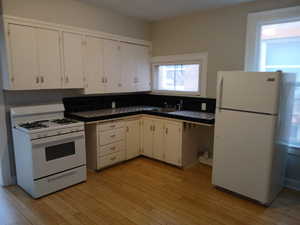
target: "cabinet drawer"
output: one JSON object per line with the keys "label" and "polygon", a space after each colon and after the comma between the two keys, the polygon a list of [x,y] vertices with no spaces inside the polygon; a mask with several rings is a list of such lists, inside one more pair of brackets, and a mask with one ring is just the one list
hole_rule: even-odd
{"label": "cabinet drawer", "polygon": [[110,166],[111,165],[112,165],[125,160],[125,151],[121,151],[102,157],[98,157],[98,163],[97,167],[98,169]]}
{"label": "cabinet drawer", "polygon": [[104,146],[100,147],[98,151],[98,158],[100,155],[100,157],[104,156],[121,151],[125,151],[125,141],[121,141],[114,143]]}
{"label": "cabinet drawer", "polygon": [[101,146],[113,143],[119,141],[123,140],[125,136],[124,128],[120,128],[120,129],[111,130],[102,132],[99,133],[100,145]]}
{"label": "cabinet drawer", "polygon": [[106,131],[114,129],[123,128],[124,126],[124,121],[113,121],[115,122],[110,122],[102,123],[98,125],[98,131],[103,132],[101,131]]}

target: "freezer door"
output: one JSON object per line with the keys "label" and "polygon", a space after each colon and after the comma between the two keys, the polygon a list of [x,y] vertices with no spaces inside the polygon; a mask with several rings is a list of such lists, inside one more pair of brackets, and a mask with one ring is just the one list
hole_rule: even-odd
{"label": "freezer door", "polygon": [[264,203],[267,203],[270,195],[270,186],[273,157],[275,153],[274,144],[274,133],[277,116],[222,110],[217,112],[216,117],[215,137],[214,144],[213,179],[213,184]]}
{"label": "freezer door", "polygon": [[219,108],[240,110],[243,111],[258,112],[272,114],[277,114],[278,108],[278,98],[281,74],[282,73],[276,72],[247,72],[229,71],[224,72],[219,72],[218,75],[217,107]]}

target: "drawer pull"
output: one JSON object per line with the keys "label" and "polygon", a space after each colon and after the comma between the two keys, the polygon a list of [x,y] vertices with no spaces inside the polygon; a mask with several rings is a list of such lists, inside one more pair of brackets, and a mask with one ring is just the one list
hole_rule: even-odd
{"label": "drawer pull", "polygon": [[72,172],[67,173],[56,177],[47,179],[48,184],[49,183],[53,181],[55,181],[61,179],[65,177],[71,176],[77,173],[76,171],[72,171]]}
{"label": "drawer pull", "polygon": [[112,125],[109,127],[114,128],[116,127],[116,125]]}
{"label": "drawer pull", "polygon": [[113,161],[116,159],[116,156],[112,157],[111,156],[110,160]]}
{"label": "drawer pull", "polygon": [[113,138],[117,136],[116,135],[112,135],[109,137]]}
{"label": "drawer pull", "polygon": [[115,145],[114,147],[111,147],[110,150],[115,150],[116,149]]}

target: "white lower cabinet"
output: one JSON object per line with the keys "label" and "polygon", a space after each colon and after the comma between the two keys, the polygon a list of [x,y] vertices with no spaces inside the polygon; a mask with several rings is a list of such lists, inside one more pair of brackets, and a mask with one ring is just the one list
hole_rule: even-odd
{"label": "white lower cabinet", "polygon": [[165,128],[165,124],[163,120],[159,120],[155,119],[154,121],[153,119],[153,155],[152,157],[158,160],[164,161],[164,147],[166,142],[164,134]]}
{"label": "white lower cabinet", "polygon": [[182,164],[182,125],[181,123],[173,122],[166,122],[165,125],[165,134],[164,139],[165,143],[164,148],[165,152],[164,153],[164,161],[171,164],[179,166],[183,165]]}
{"label": "white lower cabinet", "polygon": [[182,151],[183,147],[182,142],[183,133],[182,130],[183,124],[182,122],[172,121],[165,119],[159,119],[152,117],[135,117],[128,119],[121,119],[109,122],[101,122],[97,124],[86,124],[86,139],[87,161],[87,166],[89,169],[98,170],[107,167],[125,160],[129,160],[142,155],[162,161],[174,165],[182,167],[183,165],[183,158],[184,156]]}
{"label": "white lower cabinet", "polygon": [[103,168],[107,167],[125,160],[126,151],[125,132],[124,123],[121,119],[120,121],[106,122],[95,124],[87,124],[85,128],[86,136],[87,168],[94,170],[99,170]]}
{"label": "white lower cabinet", "polygon": [[128,160],[136,157],[140,155],[140,119],[133,119],[135,120],[130,120],[126,121],[126,159]]}
{"label": "white lower cabinet", "polygon": [[162,119],[157,119],[144,117],[142,120],[142,155],[169,163],[174,165],[181,166],[182,148],[182,122],[175,122]]}

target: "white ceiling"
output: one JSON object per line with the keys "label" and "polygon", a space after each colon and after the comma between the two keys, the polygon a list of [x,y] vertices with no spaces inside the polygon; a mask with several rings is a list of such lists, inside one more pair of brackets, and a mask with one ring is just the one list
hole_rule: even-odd
{"label": "white ceiling", "polygon": [[113,10],[122,14],[152,21],[158,20],[183,14],[199,10],[215,8],[221,7],[232,4],[238,4],[238,3],[254,1],[255,0],[80,0],[82,1],[89,2],[112,9]]}

